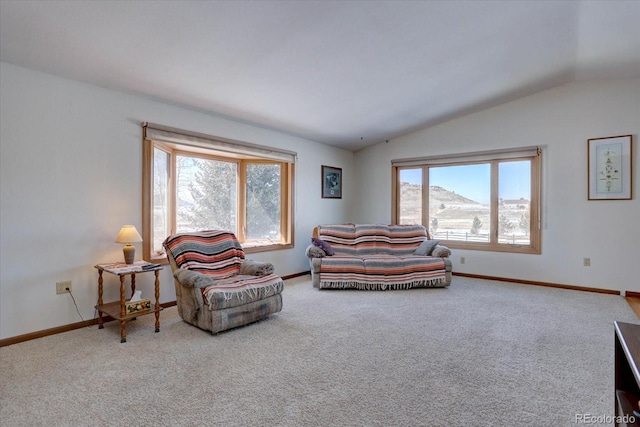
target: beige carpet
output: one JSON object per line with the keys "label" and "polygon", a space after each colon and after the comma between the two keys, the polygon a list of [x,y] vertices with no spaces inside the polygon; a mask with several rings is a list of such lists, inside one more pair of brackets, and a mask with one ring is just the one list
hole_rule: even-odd
{"label": "beige carpet", "polygon": [[575,426],[576,414],[613,415],[613,320],[640,323],[623,297],[457,277],[449,289],[425,289],[378,292],[356,291],[319,291],[312,288],[308,276],[286,281],[283,311],[261,322],[214,336],[180,321],[175,307],[161,312],[161,333],[153,333],[153,316],[142,317],[128,326],[128,342],[120,345],[118,324],[110,323],[101,331],[96,326],[0,348],[0,424],[7,426],[514,426]]}

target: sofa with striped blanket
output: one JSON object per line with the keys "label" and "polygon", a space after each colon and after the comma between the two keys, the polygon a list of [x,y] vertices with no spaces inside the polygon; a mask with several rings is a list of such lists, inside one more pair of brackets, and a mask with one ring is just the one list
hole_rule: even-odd
{"label": "sofa with striped blanket", "polygon": [[407,289],[421,287],[445,287],[451,284],[451,263],[449,259],[450,250],[431,239],[425,227],[421,225],[344,224],[332,224],[315,227],[312,243],[305,251],[310,263],[313,286],[322,289],[347,289],[380,290]]}
{"label": "sofa with striped blanket", "polygon": [[226,231],[212,230],[189,233],[180,233],[168,237],[163,243],[174,277],[178,313],[184,321],[205,330],[215,333],[254,322],[282,310],[282,302],[283,280],[274,273],[274,266],[270,263],[258,262],[245,259],[245,253],[234,234]]}

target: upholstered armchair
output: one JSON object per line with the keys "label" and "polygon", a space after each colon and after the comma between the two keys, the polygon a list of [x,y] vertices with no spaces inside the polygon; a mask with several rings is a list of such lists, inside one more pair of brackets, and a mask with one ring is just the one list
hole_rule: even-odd
{"label": "upholstered armchair", "polygon": [[178,313],[184,321],[205,330],[216,333],[260,320],[282,310],[282,293],[284,286],[282,279],[274,273],[274,266],[270,263],[258,262],[245,259],[245,253],[234,234],[226,231],[213,230],[188,233],[180,233],[168,237],[163,243],[174,277]]}

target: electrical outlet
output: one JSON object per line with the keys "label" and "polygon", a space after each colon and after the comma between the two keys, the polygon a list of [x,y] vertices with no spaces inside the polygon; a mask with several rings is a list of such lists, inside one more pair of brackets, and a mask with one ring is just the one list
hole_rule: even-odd
{"label": "electrical outlet", "polygon": [[72,281],[63,281],[59,282],[56,282],[56,293],[58,294],[62,294],[67,293],[72,291]]}
{"label": "electrical outlet", "polygon": [[465,264],[466,260],[465,257],[460,257],[460,264]]}
{"label": "electrical outlet", "polygon": [[590,266],[590,258],[584,258],[583,261],[583,265],[586,267]]}

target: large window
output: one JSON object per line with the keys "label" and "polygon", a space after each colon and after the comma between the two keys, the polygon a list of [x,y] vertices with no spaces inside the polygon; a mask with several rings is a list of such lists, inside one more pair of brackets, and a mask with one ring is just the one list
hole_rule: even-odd
{"label": "large window", "polygon": [[234,232],[247,252],[278,249],[292,247],[293,235],[293,169],[295,154],[186,132],[154,125],[145,125],[144,150],[143,242],[145,260],[166,260],[162,243],[167,236],[174,233],[213,229],[222,229]]}
{"label": "large window", "polygon": [[476,153],[457,156],[394,160],[392,164],[394,172],[394,222],[401,224],[421,223],[427,227],[434,238],[453,248],[459,248],[529,253],[540,253],[540,179],[541,151],[536,147],[523,149]]}

